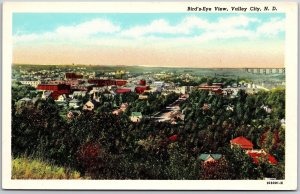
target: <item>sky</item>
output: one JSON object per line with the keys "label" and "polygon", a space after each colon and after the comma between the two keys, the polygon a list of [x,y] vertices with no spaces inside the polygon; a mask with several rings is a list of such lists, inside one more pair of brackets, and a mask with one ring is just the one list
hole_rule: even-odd
{"label": "sky", "polygon": [[13,63],[18,64],[65,64],[112,65],[183,67],[213,68],[273,67],[284,67],[285,23],[285,14],[275,13],[248,13],[242,14],[230,13],[224,14],[214,13],[114,13],[90,14],[86,13],[13,13]]}

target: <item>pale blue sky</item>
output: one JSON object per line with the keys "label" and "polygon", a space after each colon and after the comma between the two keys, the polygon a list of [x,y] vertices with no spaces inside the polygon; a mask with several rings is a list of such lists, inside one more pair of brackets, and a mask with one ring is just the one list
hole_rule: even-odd
{"label": "pale blue sky", "polygon": [[[262,59],[271,65],[274,58],[283,64],[283,52],[285,32],[285,14],[275,13],[248,13],[244,14],[230,13],[225,14],[217,13],[137,13],[105,13],[100,14],[74,13],[14,13],[13,20],[14,61],[18,63],[31,63],[41,63],[41,59],[46,63],[68,63],[75,62],[93,64],[100,60],[105,63],[124,64],[144,64],[140,59],[132,60],[137,55],[146,56],[145,52],[151,56],[146,65],[162,65],[167,62],[172,66],[178,66],[186,57],[182,56],[181,60],[171,57],[179,53],[182,55],[192,53],[203,57],[208,52],[223,53],[226,49],[232,60],[233,52],[236,48],[243,50],[237,52],[238,57],[248,50],[258,53],[265,50],[266,56],[259,54],[258,59]],[[123,56],[126,55],[126,59],[120,60],[109,60],[114,56]],[[51,51],[52,55],[40,57],[44,53],[54,48],[58,49]],[[41,52],[37,61],[34,52]],[[106,53],[97,58],[96,52]],[[76,59],[79,52],[83,55],[80,59]],[[165,57],[164,61],[154,59]],[[227,63],[229,59],[220,57]],[[245,63],[239,59],[235,63]],[[189,64],[196,65],[196,61]],[[257,60],[250,63],[257,63]],[[161,55],[167,51],[166,55]],[[62,56],[62,52],[67,53]],[[258,49],[256,45],[260,45]],[[217,63],[212,61],[209,63]]]}
{"label": "pale blue sky", "polygon": [[[13,16],[13,35],[20,34],[24,34],[41,33],[50,32],[61,26],[71,26],[86,22],[95,19],[100,18],[108,20],[115,24],[120,26],[124,30],[135,26],[146,25],[150,23],[155,20],[163,19],[169,22],[170,25],[175,25],[182,21],[185,17],[195,16],[206,20],[209,22],[215,22],[222,18],[228,18],[234,16],[238,16],[242,15],[253,18],[256,18],[260,20],[260,22],[253,22],[244,28],[254,31],[259,27],[261,23],[270,21],[275,18],[284,19],[285,14],[276,13],[260,13],[258,14],[254,13],[240,14],[232,13],[228,14],[214,13],[201,13],[197,14],[183,13],[156,13],[158,14],[150,13],[139,14],[129,13],[118,14],[110,13],[103,14],[71,13],[32,13],[34,14],[26,13],[15,13]],[[200,34],[204,31],[197,29],[192,32],[189,36],[192,35]],[[278,38],[284,38],[284,32],[278,34]]]}

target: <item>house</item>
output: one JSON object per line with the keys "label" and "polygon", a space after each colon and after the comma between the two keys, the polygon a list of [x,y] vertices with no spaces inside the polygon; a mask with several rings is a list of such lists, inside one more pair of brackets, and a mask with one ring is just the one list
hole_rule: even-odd
{"label": "house", "polygon": [[31,102],[31,99],[26,97],[21,99],[20,98],[19,102],[25,102],[26,103]]}
{"label": "house", "polygon": [[176,134],[171,136],[168,138],[170,141],[175,141],[179,138],[178,137]]}
{"label": "house", "polygon": [[139,95],[139,99],[142,100],[147,100],[148,98],[148,96],[146,95],[141,95],[143,94]]}
{"label": "house", "polygon": [[79,111],[69,111],[67,114],[67,118],[70,119],[72,119],[81,115],[81,112]]}
{"label": "house", "polygon": [[115,110],[111,113],[115,115],[120,115],[123,111],[120,109],[116,109],[118,110]]}
{"label": "house", "polygon": [[67,98],[65,94],[61,94],[63,95],[59,95],[55,101],[58,102],[66,102]]}
{"label": "house", "polygon": [[33,104],[32,100],[29,98],[26,97],[21,99],[17,102],[19,105],[26,105]]}
{"label": "house", "polygon": [[272,110],[269,106],[263,105],[260,107],[267,113],[271,113],[272,111]]}
{"label": "house", "polygon": [[223,89],[219,88],[214,88],[210,90],[209,93],[210,97],[212,95],[222,95],[223,93]]}
{"label": "house", "polygon": [[253,148],[253,143],[249,140],[242,136],[235,138],[231,140],[230,139],[231,148],[234,148],[232,147],[237,146],[243,149],[248,150],[252,150]]}
{"label": "house", "polygon": [[66,73],[65,74],[65,78],[66,80],[71,79],[71,80],[76,79],[83,79],[83,75],[78,73],[68,72]]}
{"label": "house", "polygon": [[120,107],[121,110],[124,111],[127,109],[128,105],[128,103],[122,103]]}
{"label": "house", "polygon": [[260,150],[249,150],[245,153],[248,155],[252,158],[254,163],[257,164],[260,162],[266,162],[266,161],[270,163],[268,164],[275,165],[278,163],[278,162],[275,157],[267,153],[262,149]]}
{"label": "house", "polygon": [[123,112],[127,109],[128,105],[128,103],[122,103],[119,109],[113,111],[112,114],[117,115],[121,114]]}
{"label": "house", "polygon": [[142,113],[140,112],[132,112],[130,118],[131,121],[134,122],[139,122],[142,118]]}
{"label": "house", "polygon": [[76,109],[80,107],[81,101],[77,100],[78,99],[74,99],[69,102],[69,107],[72,108]]}
{"label": "house", "polygon": [[282,119],[280,120],[281,126],[285,126],[286,122],[285,119]]}
{"label": "house", "polygon": [[211,104],[205,103],[204,103],[202,107],[203,110],[209,110],[211,106]]}
{"label": "house", "polygon": [[46,100],[47,99],[50,97],[52,92],[50,91],[43,91],[42,97],[41,98]]}
{"label": "house", "polygon": [[114,96],[115,95],[111,92],[107,90],[106,89],[103,93],[104,97],[109,98],[113,98]]}
{"label": "house", "polygon": [[62,84],[40,84],[37,86],[37,90],[48,91],[55,91],[60,93],[61,94],[69,94],[71,89],[70,90],[70,85]]}
{"label": "house", "polygon": [[200,155],[198,159],[204,162],[204,164],[210,163],[214,163],[221,159],[222,157],[222,155],[220,154],[200,154]]}
{"label": "house", "polygon": [[136,87],[135,88],[135,92],[138,94],[142,94],[145,90],[149,90],[151,88],[148,86],[138,86]]}
{"label": "house", "polygon": [[118,90],[117,88],[115,92],[118,94],[121,94],[129,92],[131,92],[131,89],[129,88],[118,88]]}
{"label": "house", "polygon": [[37,80],[38,81],[33,81],[29,80],[31,81],[20,81],[21,84],[25,85],[29,85],[35,88],[40,84],[41,84],[41,81]]}
{"label": "house", "polygon": [[73,94],[73,98],[80,97],[85,97],[87,93],[86,91],[74,91]]}
{"label": "house", "polygon": [[83,109],[84,110],[91,111],[95,109],[97,103],[95,102],[97,101],[91,100],[90,100],[84,104]]}
{"label": "house", "polygon": [[226,111],[232,111],[233,113],[234,109],[234,106],[232,105],[227,105],[226,107]]}

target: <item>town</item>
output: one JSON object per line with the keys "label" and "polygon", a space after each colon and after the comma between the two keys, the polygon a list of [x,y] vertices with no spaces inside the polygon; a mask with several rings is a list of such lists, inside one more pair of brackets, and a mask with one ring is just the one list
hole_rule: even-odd
{"label": "town", "polygon": [[[120,179],[262,179],[270,178],[282,179],[284,175],[284,134],[285,126],[284,99],[285,91],[284,72],[275,71],[268,74],[252,74],[247,70],[229,70],[230,74],[222,75],[226,70],[211,71],[205,75],[199,75],[190,70],[173,71],[161,68],[153,70],[144,67],[144,71],[124,67],[106,68],[79,65],[57,66],[37,66],[13,65],[12,88],[13,123],[17,123],[13,127],[13,152],[18,155],[25,153],[37,154],[35,150],[41,151],[42,142],[54,141],[47,146],[54,150],[51,156],[46,156],[56,164],[70,166],[80,171],[83,176],[99,179],[113,178]],[[36,129],[34,136],[41,142],[35,142],[30,149],[25,146],[18,145],[20,134],[26,135],[25,129],[32,122],[41,122]],[[59,122],[55,120],[56,126],[60,128],[66,125],[69,130],[63,130],[54,135],[39,131],[46,125],[42,122],[48,123],[46,128],[54,124],[49,121],[58,118]],[[115,172],[106,172],[103,168],[114,169],[105,160],[123,161]],[[61,141],[50,139],[59,134],[67,137]],[[149,167],[145,163],[154,162],[158,170]],[[247,172],[236,172],[241,166],[245,167]],[[29,115],[50,114],[42,118]],[[126,167],[135,171],[119,170]],[[181,174],[175,174],[178,170],[187,172]],[[53,111],[45,114],[47,108]],[[71,159],[80,161],[74,163]],[[76,144],[77,149],[71,147]],[[75,135],[68,139],[71,134]],[[196,70],[200,72],[205,70]]]}

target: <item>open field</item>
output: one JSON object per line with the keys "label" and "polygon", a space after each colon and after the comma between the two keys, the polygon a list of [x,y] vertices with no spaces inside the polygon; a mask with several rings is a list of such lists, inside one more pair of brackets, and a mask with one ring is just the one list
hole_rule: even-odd
{"label": "open field", "polygon": [[19,158],[16,158],[12,160],[12,179],[80,179],[80,173],[76,171],[72,171],[68,169],[54,165],[52,165],[46,162],[36,159],[31,159],[23,157]]}

